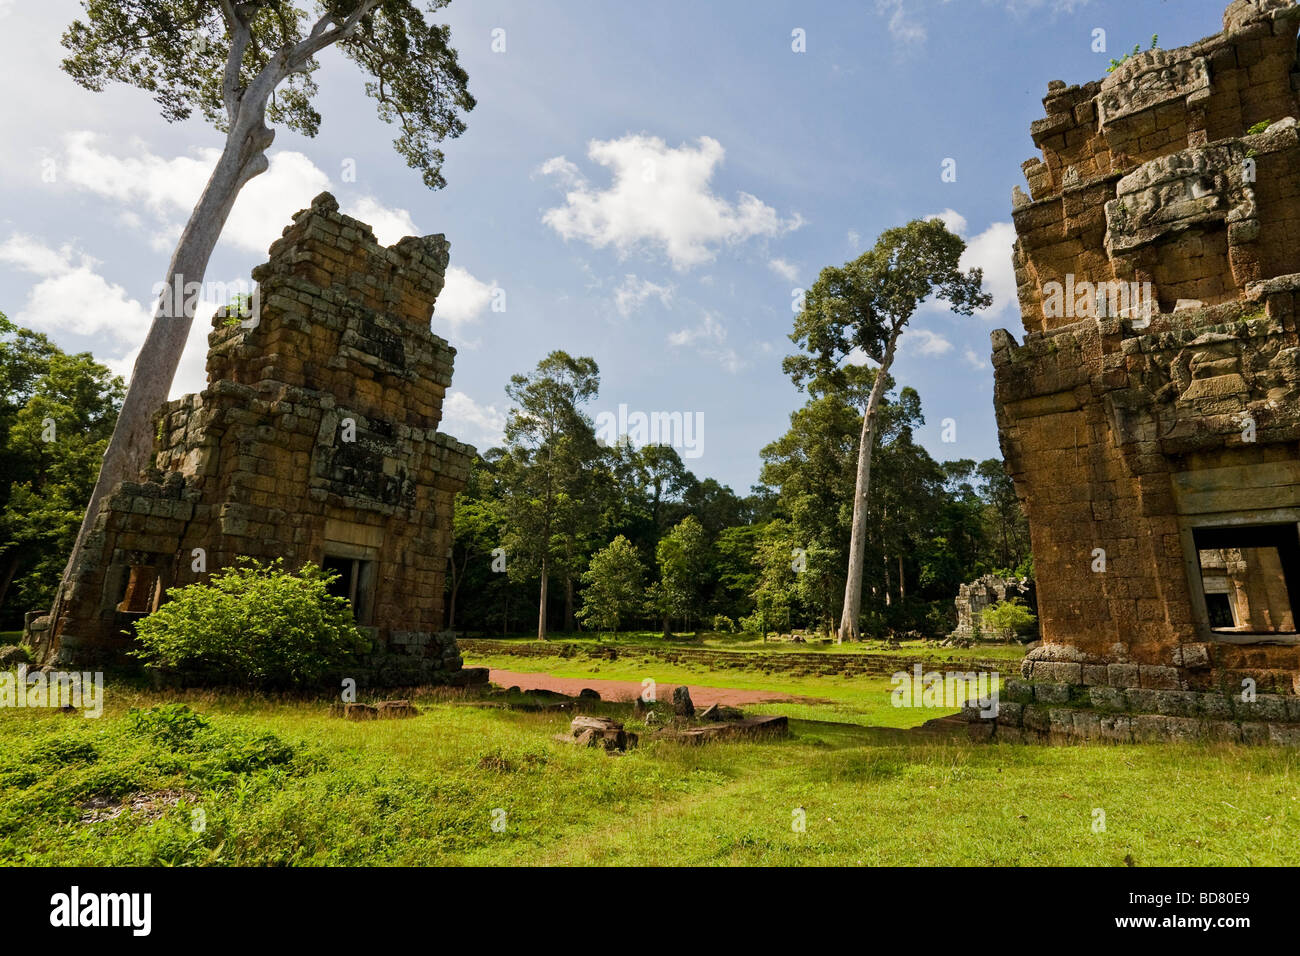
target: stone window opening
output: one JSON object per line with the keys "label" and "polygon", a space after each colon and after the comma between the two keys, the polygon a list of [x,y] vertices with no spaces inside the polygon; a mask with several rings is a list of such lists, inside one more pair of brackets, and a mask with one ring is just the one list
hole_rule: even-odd
{"label": "stone window opening", "polygon": [[348,600],[352,608],[355,622],[361,626],[367,626],[371,623],[374,568],[374,561],[326,553],[322,563],[322,569],[337,576],[329,585],[330,593]]}
{"label": "stone window opening", "polygon": [[132,565],[124,579],[116,610],[122,613],[146,615],[156,610],[159,602],[160,579],[159,568],[148,565]]}
{"label": "stone window opening", "polygon": [[1265,525],[1195,528],[1193,534],[1209,628],[1214,634],[1235,635],[1296,635],[1295,608],[1300,607],[1300,531],[1295,523]]}

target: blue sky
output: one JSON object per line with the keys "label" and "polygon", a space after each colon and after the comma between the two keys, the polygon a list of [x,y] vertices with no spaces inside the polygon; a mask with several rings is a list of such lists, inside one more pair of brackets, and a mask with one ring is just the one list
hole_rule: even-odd
{"label": "blue sky", "polygon": [[[555,348],[595,357],[602,371],[601,396],[589,411],[673,411],[703,416],[703,453],[687,464],[744,492],[759,476],[759,448],[781,434],[802,398],[781,372],[796,290],[870,246],[880,231],[915,217],[940,214],[969,240],[969,262],[983,266],[995,307],[973,318],[926,308],[906,334],[894,375],[920,392],[928,424],[918,437],[937,459],[997,456],[988,342],[992,328],[1020,329],[1010,269],[1010,197],[1024,160],[1037,154],[1028,136],[1050,79],[1081,83],[1102,76],[1109,59],[1158,33],[1162,48],[1182,45],[1219,30],[1225,0],[868,0],[852,3],[678,2],[454,0],[444,12],[478,103],[461,138],[445,143],[447,189],[431,193],[391,149],[392,131],[377,118],[354,66],[328,51],[318,77],[323,128],[314,140],[279,130],[269,171],[246,188],[209,268],[210,281],[244,280],[291,215],[325,187],[388,243],[410,232],[447,234],[453,267],[432,327],[459,348],[443,429],[486,450],[505,417],[504,383]],[[60,32],[80,11],[73,0],[0,0],[0,46],[9,94],[0,100],[0,311],[127,372],[146,329],[151,295],[221,139],[200,121],[168,126],[145,94],[119,87],[94,95],[58,71]],[[201,389],[205,322],[198,321],[173,393]],[[942,421],[954,420],[957,441],[941,442]],[[1106,30],[1107,52],[1093,52],[1096,29]],[[955,160],[956,181],[940,177],[946,159]]]}

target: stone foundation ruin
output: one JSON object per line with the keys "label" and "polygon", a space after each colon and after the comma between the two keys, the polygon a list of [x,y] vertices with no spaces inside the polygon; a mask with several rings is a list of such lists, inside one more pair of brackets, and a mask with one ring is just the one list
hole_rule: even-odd
{"label": "stone foundation ruin", "polygon": [[473,449],[438,431],[456,350],[429,329],[449,258],[444,236],[408,237],[387,248],[378,244],[369,226],[339,213],[335,198],[324,193],[298,215],[271,248],[268,261],[254,270],[261,307],[244,320],[224,309],[213,320],[205,391],[170,402],[159,412],[153,469],[105,497],[53,634],[46,618],[29,621],[29,639],[45,660],[74,663],[115,661],[130,647],[132,622],[158,608],[167,589],[204,580],[240,556],[283,561],[291,569],[310,561],[341,575],[335,584],[376,646],[365,673],[373,683],[458,683],[487,676],[464,670],[454,636],[443,633],[444,580],[455,494],[465,485]]}
{"label": "stone foundation ruin", "polygon": [[1298,8],[1289,0],[1238,0],[1227,7],[1221,32],[1185,48],[1137,53],[1100,81],[1072,87],[1053,81],[1031,134],[1043,157],[1023,164],[1031,194],[1014,191],[1015,265],[1025,337],[1019,346],[1005,330],[993,333],[997,415],[1004,458],[1030,520],[1042,644],[1023,663],[1024,682],[1007,682],[1000,716],[971,727],[976,734],[1007,739],[1046,736],[1123,740],[1192,737],[1300,743],[1300,641],[1294,616],[1300,605],[1300,344],[1297,325],[1300,267],[1300,69],[1297,63]]}

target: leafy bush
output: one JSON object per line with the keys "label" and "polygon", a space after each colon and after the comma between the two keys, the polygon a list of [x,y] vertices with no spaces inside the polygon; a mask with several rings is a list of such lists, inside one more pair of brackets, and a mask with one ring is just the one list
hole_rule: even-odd
{"label": "leafy bush", "polygon": [[256,687],[294,687],[318,684],[331,669],[345,665],[366,643],[354,622],[348,600],[329,594],[328,583],[334,578],[309,562],[297,575],[284,570],[281,558],[269,564],[242,558],[238,565],[213,574],[209,583],[168,590],[168,602],[135,625],[141,648],[134,653],[153,667],[174,669],[208,683],[232,683]]}
{"label": "leafy bush", "polygon": [[132,707],[126,718],[128,727],[132,733],[149,738],[173,748],[191,740],[196,732],[208,726],[210,722],[207,717],[191,710],[186,704],[161,704],[143,711]]}
{"label": "leafy bush", "polygon": [[711,629],[716,632],[725,633],[735,633],[737,630],[737,624],[733,619],[725,615],[719,614],[713,617],[711,623]]}
{"label": "leafy bush", "polygon": [[996,603],[984,609],[981,615],[981,630],[984,636],[1006,640],[1022,637],[1033,632],[1037,618],[1025,605],[1022,599],[1013,597],[1009,600]]}

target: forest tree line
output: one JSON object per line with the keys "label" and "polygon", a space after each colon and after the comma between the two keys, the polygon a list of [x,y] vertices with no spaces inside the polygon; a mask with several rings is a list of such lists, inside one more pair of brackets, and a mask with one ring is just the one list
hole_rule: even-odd
{"label": "forest tree line", "polygon": [[[702,630],[833,632],[844,592],[862,411],[878,371],[853,365],[834,384],[823,380],[809,387],[786,432],[761,449],[761,481],[745,495],[690,471],[672,446],[598,442],[589,409],[599,393],[599,370],[594,359],[554,352],[506,387],[512,403],[502,445],[475,458],[466,489],[457,497],[447,595],[449,627],[474,634],[660,628],[666,633]],[[913,632],[937,638],[954,627],[953,600],[960,584],[988,572],[1032,575],[1027,524],[1000,459],[936,461],[913,437],[924,422],[920,394],[887,378],[876,438],[861,630],[866,637]]]}

